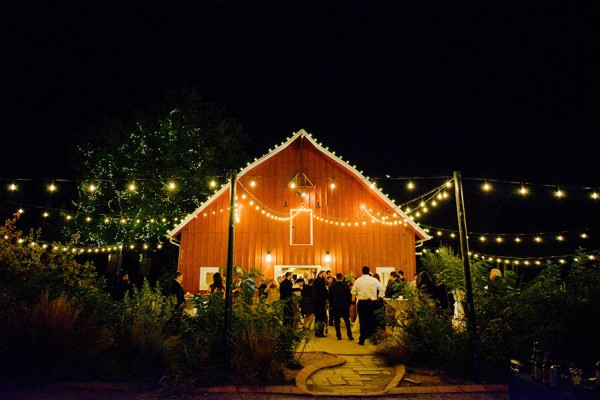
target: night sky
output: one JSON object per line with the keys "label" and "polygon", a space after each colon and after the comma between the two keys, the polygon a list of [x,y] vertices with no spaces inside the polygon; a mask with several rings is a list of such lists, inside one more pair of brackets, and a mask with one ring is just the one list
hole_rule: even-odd
{"label": "night sky", "polygon": [[[302,127],[370,176],[449,176],[457,169],[466,177],[600,188],[598,152],[600,74],[599,6],[597,1],[311,1],[257,0],[221,2],[205,1],[97,2],[10,2],[2,7],[1,42],[0,177],[2,181],[15,178],[71,178],[65,157],[71,138],[110,118],[128,118],[136,109],[146,109],[162,101],[166,91],[196,86],[205,99],[223,107],[242,124],[251,141],[250,155],[257,157]],[[516,229],[516,216],[507,211],[496,212],[510,203],[499,200],[471,211],[479,214],[473,223],[478,230]],[[599,223],[597,207],[576,217],[571,210],[550,207],[547,220],[563,221],[553,229]],[[510,229],[497,221],[511,219]]]}

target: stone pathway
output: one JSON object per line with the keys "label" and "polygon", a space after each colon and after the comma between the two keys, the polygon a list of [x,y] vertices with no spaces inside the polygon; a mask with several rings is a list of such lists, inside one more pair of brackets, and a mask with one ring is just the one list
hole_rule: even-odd
{"label": "stone pathway", "polygon": [[308,391],[313,394],[345,394],[362,395],[380,393],[384,393],[395,373],[395,368],[385,367],[384,363],[374,356],[370,355],[344,355],[340,356],[345,362],[338,366],[325,368],[318,370],[309,377],[306,382],[306,386]]}

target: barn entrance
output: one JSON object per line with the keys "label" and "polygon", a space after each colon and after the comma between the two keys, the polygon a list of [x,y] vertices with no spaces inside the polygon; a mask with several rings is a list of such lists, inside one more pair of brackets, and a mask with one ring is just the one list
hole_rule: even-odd
{"label": "barn entrance", "polygon": [[274,274],[276,278],[283,275],[289,271],[291,271],[293,275],[294,280],[301,277],[307,278],[314,278],[318,272],[322,269],[322,265],[274,265]]}

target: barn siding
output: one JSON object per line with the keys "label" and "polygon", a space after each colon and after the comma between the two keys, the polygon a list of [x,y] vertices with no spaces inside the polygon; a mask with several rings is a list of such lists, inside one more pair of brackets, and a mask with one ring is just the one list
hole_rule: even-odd
{"label": "barn siding", "polygon": [[[377,213],[391,215],[391,208],[355,175],[324,154],[307,140],[300,138],[274,156],[257,165],[238,179],[236,193],[239,221],[235,222],[234,263],[245,269],[260,268],[267,277],[272,277],[275,265],[320,265],[335,272],[360,274],[360,266],[367,265],[372,267],[389,266],[404,270],[406,277],[411,277],[415,270],[415,230],[409,225],[386,225],[372,221],[361,206],[365,206]],[[180,230],[180,247],[179,268],[184,274],[184,286],[191,291],[197,291],[199,286],[199,267],[225,267],[227,260],[229,190],[225,190]],[[267,218],[266,213],[288,216],[291,209],[302,207],[313,209],[313,246],[290,246],[290,220],[283,221]],[[314,184],[314,188],[303,188],[310,195],[301,199],[288,185],[290,181],[300,170]],[[330,263],[325,263],[324,258],[326,250],[330,252],[332,259]],[[264,260],[268,250],[273,260],[268,263]],[[316,217],[338,222],[338,226],[321,220]],[[336,185],[334,189],[330,188],[332,177]],[[256,182],[256,186],[251,186],[252,179]]]}

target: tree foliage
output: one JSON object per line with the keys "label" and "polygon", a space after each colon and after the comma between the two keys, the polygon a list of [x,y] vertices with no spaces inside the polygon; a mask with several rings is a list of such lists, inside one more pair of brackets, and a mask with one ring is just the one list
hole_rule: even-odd
{"label": "tree foliage", "polygon": [[[118,243],[140,243],[153,244],[173,226],[175,218],[181,218],[199,206],[212,192],[209,182],[214,179],[223,183],[229,170],[240,167],[245,159],[245,139],[241,126],[222,109],[203,101],[196,90],[183,90],[178,93],[167,95],[165,103],[152,111],[139,112],[129,121],[110,121],[97,128],[77,147],[74,160],[82,180],[76,205],[77,215],[67,229],[71,234],[76,231],[81,233],[81,243],[93,245],[110,245]],[[96,190],[89,190],[92,184]]]}

